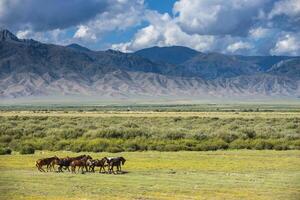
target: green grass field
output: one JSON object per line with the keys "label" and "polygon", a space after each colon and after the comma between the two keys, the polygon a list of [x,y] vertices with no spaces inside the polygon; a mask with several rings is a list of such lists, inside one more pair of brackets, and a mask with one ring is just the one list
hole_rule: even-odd
{"label": "green grass field", "polygon": [[61,157],[68,155],[79,155],[71,152],[46,152],[38,151],[33,155],[21,155],[17,154],[0,156],[0,200],[15,199],[66,199],[70,200],[77,199],[149,199],[251,199],[256,200],[299,199],[300,193],[300,151],[232,150],[230,151],[186,152],[136,152],[112,154],[108,153],[91,153],[92,157],[99,158],[105,156],[123,155],[127,160],[123,169],[129,173],[118,175],[93,173],[79,174],[49,172],[45,173],[38,172],[34,166],[37,159],[54,155]]}

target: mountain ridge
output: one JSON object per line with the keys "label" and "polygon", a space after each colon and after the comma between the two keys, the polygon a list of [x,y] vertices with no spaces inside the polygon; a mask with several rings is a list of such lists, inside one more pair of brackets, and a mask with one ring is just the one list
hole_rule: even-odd
{"label": "mountain ridge", "polygon": [[[173,97],[184,96],[192,98],[211,97],[289,97],[296,98],[300,96],[299,57],[276,57],[276,63],[274,57],[245,57],[216,53],[203,53],[184,47],[156,47],[146,49],[148,55],[152,51],[168,51],[160,54],[159,62],[156,55],[154,59],[140,54],[141,51],[133,53],[125,53],[113,50],[101,51],[94,51],[76,44],[65,46],[46,44],[33,40],[19,39],[7,30],[0,33],[0,98],[16,98],[32,96],[63,95],[75,95],[92,96],[97,95],[101,97],[129,98],[133,96],[152,96],[156,97],[167,96]],[[167,62],[177,55],[185,55],[172,63]],[[268,63],[262,67],[259,63]]]}

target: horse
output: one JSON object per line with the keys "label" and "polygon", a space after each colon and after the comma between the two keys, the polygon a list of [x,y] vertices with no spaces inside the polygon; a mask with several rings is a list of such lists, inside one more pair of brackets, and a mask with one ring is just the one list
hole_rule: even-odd
{"label": "horse", "polygon": [[109,158],[107,159],[108,163],[109,173],[111,173],[111,172],[115,174],[114,170],[113,169],[115,165],[117,167],[117,171],[115,172],[119,173],[117,172],[121,172],[121,165],[124,165],[126,161],[127,160],[123,157],[116,157],[114,158]]}
{"label": "horse", "polygon": [[99,159],[93,160],[89,160],[88,159],[87,164],[89,167],[89,171],[94,172],[95,172],[95,167],[100,167],[99,172],[100,174],[103,168],[104,173],[105,171],[106,173],[105,168],[106,165],[104,164],[107,162],[107,158],[105,157],[100,160]]}
{"label": "horse", "polygon": [[59,166],[58,168],[58,172],[63,172],[62,169],[64,166],[70,173],[69,165],[70,167],[71,162],[75,160],[79,160],[87,156],[85,155],[79,155],[81,156],[73,157],[69,157],[63,158],[58,161],[52,162],[51,164],[53,169],[54,169],[54,165],[58,165]]}
{"label": "horse", "polygon": [[60,159],[56,156],[53,157],[47,158],[37,160],[36,163],[36,167],[37,167],[39,171],[44,172],[46,171],[42,168],[42,166],[47,165],[47,171],[49,170],[49,166],[51,171],[51,167],[50,166],[53,161],[56,161]]}
{"label": "horse", "polygon": [[79,173],[80,168],[83,174],[83,169],[85,166],[86,170],[87,171],[88,171],[87,166],[87,161],[91,159],[92,159],[92,157],[88,155],[89,156],[86,156],[79,160],[75,160],[70,163],[72,173],[76,173],[76,167],[79,167],[78,170]]}

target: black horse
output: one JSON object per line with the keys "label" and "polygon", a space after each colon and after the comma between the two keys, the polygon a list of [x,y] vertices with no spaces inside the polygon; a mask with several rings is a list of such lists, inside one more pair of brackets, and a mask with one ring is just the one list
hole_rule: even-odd
{"label": "black horse", "polygon": [[117,167],[117,171],[115,172],[119,173],[117,172],[121,172],[121,166],[125,164],[126,160],[124,157],[117,157],[113,158],[107,158],[108,168],[109,173],[113,173],[115,174],[114,168],[115,166]]}

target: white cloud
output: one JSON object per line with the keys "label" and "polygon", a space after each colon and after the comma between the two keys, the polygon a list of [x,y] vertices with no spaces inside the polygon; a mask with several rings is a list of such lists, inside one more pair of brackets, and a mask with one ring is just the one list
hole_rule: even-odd
{"label": "white cloud", "polygon": [[81,39],[87,42],[93,42],[100,39],[103,34],[108,32],[115,31],[123,31],[130,27],[136,26],[143,20],[144,4],[144,0],[136,0],[132,1],[124,0],[114,0],[118,2],[111,5],[107,11],[99,14],[94,18],[86,23],[79,25],[75,34],[74,33],[74,38]]}
{"label": "white cloud", "polygon": [[192,33],[215,35],[223,35],[227,34],[234,35],[242,35],[247,34],[249,29],[252,27],[253,23],[257,20],[262,8],[263,8],[271,1],[269,0],[201,0],[179,0],[174,4],[173,12],[178,16],[177,18],[178,22],[185,32]]}
{"label": "white cloud", "polygon": [[249,35],[253,38],[256,39],[260,39],[268,36],[269,33],[270,35],[271,30],[267,28],[259,27],[255,28],[254,28],[249,31]]}
{"label": "white cloud", "polygon": [[282,37],[278,39],[274,48],[270,50],[270,53],[273,55],[289,55],[296,56],[300,54],[300,34],[293,34],[289,33],[287,34],[286,34]]}
{"label": "white cloud", "polygon": [[28,30],[21,30],[17,32],[16,35],[18,38],[22,39],[26,39],[31,37],[32,33],[32,31]]}
{"label": "white cloud", "polygon": [[74,38],[81,39],[86,40],[84,39],[92,40],[96,40],[96,35],[91,31],[89,27],[82,25],[80,26],[79,26],[77,31],[75,32],[74,37]]}
{"label": "white cloud", "polygon": [[240,50],[250,49],[254,47],[249,43],[240,41],[238,42],[234,42],[236,43],[230,44],[227,48],[227,50],[232,53],[235,53]]}
{"label": "white cloud", "polygon": [[292,17],[299,17],[300,15],[300,0],[283,0],[276,2],[273,8],[269,14],[269,18],[272,18],[279,15],[286,15]]}
{"label": "white cloud", "polygon": [[214,36],[206,36],[195,34],[190,35],[182,31],[180,27],[167,13],[163,14],[160,14],[156,12],[149,11],[146,16],[150,23],[147,27],[140,29],[135,35],[133,39],[129,42],[111,45],[113,49],[118,49],[124,51],[134,51],[139,49],[153,46],[157,45],[159,46],[163,46],[180,45],[190,47],[201,51],[205,51],[210,48],[214,43]]}

